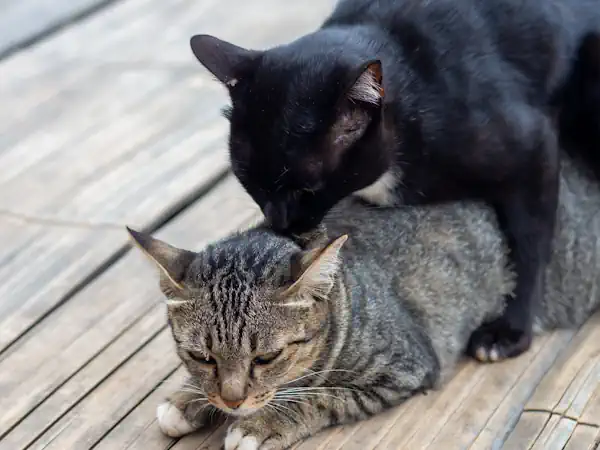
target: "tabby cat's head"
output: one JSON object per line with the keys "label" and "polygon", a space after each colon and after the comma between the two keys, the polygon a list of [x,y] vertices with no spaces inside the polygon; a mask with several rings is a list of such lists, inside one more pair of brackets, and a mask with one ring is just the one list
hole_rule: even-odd
{"label": "tabby cat's head", "polygon": [[142,233],[129,230],[134,241],[160,269],[160,287],[166,298],[169,322],[179,355],[192,376],[194,384],[204,393],[211,404],[229,414],[247,415],[266,405],[276,395],[277,389],[304,375],[323,351],[328,329],[328,316],[339,269],[339,252],[347,236],[343,236],[322,247],[302,251],[294,242],[264,229],[256,229],[224,239],[198,253],[179,249]]}
{"label": "tabby cat's head", "polygon": [[382,118],[383,88],[381,63],[368,51],[351,51],[352,44],[345,34],[331,30],[321,30],[289,44],[264,51],[247,50],[207,35],[194,36],[190,43],[196,58],[229,90],[232,106],[226,115],[230,121],[230,152],[233,171],[244,187],[261,209],[273,227],[294,232],[303,232],[317,225],[332,206],[346,196],[371,184],[389,168],[392,155],[382,143],[388,134]]}

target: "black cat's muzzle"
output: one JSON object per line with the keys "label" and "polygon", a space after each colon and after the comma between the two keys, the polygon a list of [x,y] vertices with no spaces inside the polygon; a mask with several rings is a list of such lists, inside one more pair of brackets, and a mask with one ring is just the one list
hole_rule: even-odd
{"label": "black cat's muzzle", "polygon": [[299,234],[311,231],[318,226],[326,212],[318,211],[309,204],[303,204],[297,201],[281,201],[277,202],[267,202],[262,209],[268,223],[275,231],[290,234]]}
{"label": "black cat's muzzle", "polygon": [[288,212],[288,208],[286,203],[279,201],[273,202],[269,201],[271,202],[266,202],[262,209],[263,213],[271,227],[278,231],[283,231],[287,230],[290,224],[290,216]]}

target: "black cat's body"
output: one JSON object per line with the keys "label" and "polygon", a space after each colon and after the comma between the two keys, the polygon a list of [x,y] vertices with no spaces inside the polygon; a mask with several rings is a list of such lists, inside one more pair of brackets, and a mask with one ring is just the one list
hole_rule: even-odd
{"label": "black cat's body", "polygon": [[573,157],[583,159],[594,172],[596,179],[600,179],[600,33],[591,33],[585,37],[580,47],[567,82],[559,92],[554,101],[559,110],[559,122],[561,146],[569,151]]}
{"label": "black cat's body", "polygon": [[551,99],[565,85],[584,34],[600,30],[600,0],[342,0],[320,29],[293,42],[264,52],[246,50],[208,36],[194,36],[191,47],[200,61],[229,88],[232,101],[230,147],[233,171],[275,227],[295,233],[314,227],[337,201],[360,190],[368,200],[385,206],[479,199],[494,206],[509,242],[518,278],[515,299],[509,301],[505,316],[475,332],[469,352],[483,360],[495,360],[520,354],[530,345],[532,310],[542,297],[543,273],[549,257],[557,204],[558,154]]}

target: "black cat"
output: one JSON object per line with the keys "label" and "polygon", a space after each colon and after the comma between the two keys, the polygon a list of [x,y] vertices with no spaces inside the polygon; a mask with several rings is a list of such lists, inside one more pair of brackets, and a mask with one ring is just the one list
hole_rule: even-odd
{"label": "black cat", "polygon": [[600,179],[600,34],[591,33],[585,37],[580,47],[570,75],[567,82],[557,94],[554,100],[554,104],[558,111],[561,147],[567,149],[573,157],[584,160],[593,171],[597,179]]}
{"label": "black cat", "polygon": [[294,234],[314,227],[337,201],[355,192],[372,202],[386,206],[470,199],[481,199],[494,207],[507,237],[518,278],[514,300],[509,298],[504,316],[473,333],[468,352],[481,360],[496,360],[518,355],[530,347],[532,332],[532,311],[542,296],[543,279],[551,247],[557,204],[558,149],[550,102],[569,75],[577,49],[585,34],[600,27],[600,0],[342,0],[320,29],[291,43],[263,51],[247,50],[205,34],[192,37],[191,48],[200,62],[228,87],[233,105],[228,114],[231,123],[230,148],[233,171],[275,227]]}

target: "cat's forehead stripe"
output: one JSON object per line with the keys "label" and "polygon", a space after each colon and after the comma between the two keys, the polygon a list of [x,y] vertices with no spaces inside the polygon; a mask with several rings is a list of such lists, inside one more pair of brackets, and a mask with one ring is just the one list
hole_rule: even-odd
{"label": "cat's forehead stripe", "polygon": [[246,281],[258,280],[272,272],[286,255],[292,251],[294,245],[283,239],[263,232],[261,233],[248,233],[244,235],[236,236],[220,244],[208,248],[205,263],[208,276],[213,276],[219,273],[225,274],[238,271],[240,276],[245,275]]}

